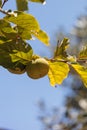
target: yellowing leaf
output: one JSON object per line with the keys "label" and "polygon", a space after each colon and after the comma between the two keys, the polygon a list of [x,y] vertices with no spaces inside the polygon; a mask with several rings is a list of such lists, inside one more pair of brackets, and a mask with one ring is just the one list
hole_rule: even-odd
{"label": "yellowing leaf", "polygon": [[68,55],[67,54],[66,50],[69,44],[69,39],[68,38],[64,38],[61,43],[60,45],[57,45],[54,55],[55,59],[57,56],[57,58],[62,59],[67,58]]}
{"label": "yellowing leaf", "polygon": [[85,86],[87,87],[87,68],[78,64],[71,64],[71,65],[79,75],[81,78]]}
{"label": "yellowing leaf", "polygon": [[82,60],[86,59],[87,61],[87,46],[84,46],[82,51],[80,52],[78,58],[80,59],[84,59]]}
{"label": "yellowing leaf", "polygon": [[3,35],[8,39],[17,39],[15,38],[19,35],[18,34],[13,28],[9,27],[5,28],[3,28],[2,31]]}
{"label": "yellowing leaf", "polygon": [[45,34],[47,33],[41,30],[40,31],[35,33],[36,32],[33,33],[36,38],[37,38],[42,42],[47,45],[49,45],[49,40],[50,40],[47,34]]}
{"label": "yellowing leaf", "polygon": [[27,40],[31,40],[32,38],[32,37],[31,33],[27,30],[20,27],[17,27],[19,36],[23,39]]}
{"label": "yellowing leaf", "polygon": [[0,19],[0,36],[3,36],[2,29],[5,30],[3,29],[11,28],[10,23],[7,21],[3,19]]}
{"label": "yellowing leaf", "polygon": [[26,65],[32,58],[33,51],[31,47],[31,46],[21,39],[17,40],[18,41],[14,40],[10,40],[5,42],[4,43],[2,39],[2,43],[0,45],[0,65],[1,65],[6,68],[11,68],[20,67],[22,65]]}
{"label": "yellowing leaf", "polygon": [[50,68],[48,74],[48,75],[50,82],[51,86],[55,86],[57,84],[61,84],[63,81],[68,75],[69,71],[69,67],[67,63],[59,62],[53,62],[49,61]]}
{"label": "yellowing leaf", "polygon": [[4,19],[5,19],[10,22],[11,22],[24,29],[25,30],[29,31],[30,34],[32,31],[39,31],[40,27],[38,22],[32,15],[25,13],[17,11],[13,12],[18,15],[16,16],[13,15],[4,17]]}
{"label": "yellowing leaf", "polygon": [[[12,28],[9,22],[3,19],[0,19],[0,36],[2,36],[6,38],[7,39],[15,39],[18,34],[16,30],[14,30],[13,26]],[[1,39],[0,38],[0,40],[1,40]]]}
{"label": "yellowing leaf", "polygon": [[13,50],[14,53],[13,54],[9,54],[11,57],[12,62],[15,62],[20,61],[22,63],[26,65],[30,60],[32,56],[32,50],[30,50],[30,51],[26,53],[21,51]]}
{"label": "yellowing leaf", "polygon": [[17,62],[18,61],[26,65],[32,58],[33,51],[30,45],[23,41],[24,40],[20,40],[15,44],[18,44],[13,47],[12,53],[9,54],[11,58],[12,62]]}

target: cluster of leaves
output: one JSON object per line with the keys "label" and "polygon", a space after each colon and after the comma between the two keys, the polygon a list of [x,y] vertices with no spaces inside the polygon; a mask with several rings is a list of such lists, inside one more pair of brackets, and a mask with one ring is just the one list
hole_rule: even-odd
{"label": "cluster of leaves", "polygon": [[[36,59],[41,56],[34,55],[33,53],[33,49],[30,45],[30,44],[25,41],[30,40],[32,40],[34,36],[35,37],[40,40],[40,41],[46,45],[49,45],[49,38],[47,34],[42,30],[41,29],[39,24],[35,17],[30,14],[23,12],[28,9],[27,7],[28,5],[28,0],[21,0],[16,0],[17,4],[17,11],[7,11],[7,12],[1,8],[0,9],[0,11],[6,15],[1,19],[0,20],[0,65],[4,67],[9,70],[9,69],[20,72],[21,73],[20,71],[23,71],[29,63],[31,61]],[[63,81],[68,75],[71,68],[73,68],[80,76],[82,80],[86,87],[87,87],[87,65],[86,67],[81,64],[79,64],[79,61],[83,61],[82,62],[87,60],[87,47],[80,52],[78,56],[78,57],[71,56],[67,53],[66,49],[67,49],[69,45],[69,41],[68,38],[64,38],[60,44],[61,45],[57,45],[54,55],[51,59],[45,58],[44,58],[49,64],[49,69],[48,74],[47,74],[50,81],[51,86],[55,86],[57,84],[61,84]],[[29,0],[29,1],[34,2],[45,3],[45,0]],[[2,7],[3,3],[1,0],[1,7]],[[6,1],[4,0],[4,4]]]}
{"label": "cluster of leaves", "polygon": [[[52,109],[47,108],[46,103],[42,101],[44,100],[38,102],[38,106],[40,110],[40,112],[38,112],[39,121],[40,121],[42,125],[42,129],[45,130],[87,130],[87,88],[83,86],[85,85],[79,80],[79,78],[75,73],[75,71],[71,71],[70,80],[71,80],[69,84],[69,80],[66,80],[63,85],[62,90],[63,93],[66,93],[66,87],[69,91],[67,93],[62,96],[63,102],[61,107],[61,105],[57,106],[52,106]],[[87,51],[87,35],[86,30],[84,31],[84,26],[82,27],[82,24],[85,25],[86,22],[87,23],[87,13],[86,15],[80,16],[79,20],[80,19],[81,19],[80,24],[81,27],[77,28],[76,26],[72,28],[74,29],[72,30],[76,30],[74,36],[71,35],[71,39],[72,43],[71,46],[71,50],[70,47],[68,51],[71,52],[71,51],[77,55],[80,63],[82,65],[87,66],[87,62],[85,65],[84,61],[86,61]],[[58,32],[57,39],[64,39],[60,37],[65,35],[63,30],[63,32]],[[82,44],[83,42],[86,46],[84,46],[82,51],[78,54],[79,47],[80,48],[81,48],[83,44]],[[79,32],[82,33],[80,32],[85,32],[84,33],[85,37],[83,37],[83,33],[82,34],[82,35],[78,36]],[[60,102],[61,97],[59,95],[57,101],[58,102]],[[83,18],[85,19],[85,24],[84,21],[83,19],[82,19],[81,18]],[[87,28],[87,24],[86,24],[85,29]],[[73,42],[77,44],[74,44],[73,46]],[[77,23],[78,23],[78,19],[77,18]],[[62,34],[64,35],[59,35]]]}

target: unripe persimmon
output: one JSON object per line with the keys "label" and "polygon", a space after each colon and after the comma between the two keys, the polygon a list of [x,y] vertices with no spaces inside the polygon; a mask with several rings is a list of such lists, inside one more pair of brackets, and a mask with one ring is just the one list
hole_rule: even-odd
{"label": "unripe persimmon", "polygon": [[12,69],[14,68],[8,68],[7,70],[12,73],[15,74],[21,74],[25,73],[25,69],[22,69],[21,71],[21,69],[17,67],[18,68]]}
{"label": "unripe persimmon", "polygon": [[38,79],[44,77],[46,74],[47,76],[47,74],[49,70],[49,65],[47,61],[43,58],[38,58],[38,59],[30,61],[26,67],[26,71],[28,76],[33,79]]}

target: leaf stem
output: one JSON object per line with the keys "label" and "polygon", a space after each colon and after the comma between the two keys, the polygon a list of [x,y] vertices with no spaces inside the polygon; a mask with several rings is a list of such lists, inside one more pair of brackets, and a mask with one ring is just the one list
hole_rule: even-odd
{"label": "leaf stem", "polygon": [[61,59],[57,59],[51,58],[53,59],[49,59],[45,58],[49,61],[54,62],[62,62],[67,63],[69,61]]}
{"label": "leaf stem", "polygon": [[[50,58],[52,59],[45,58],[49,61],[54,62],[62,62],[67,63],[71,63],[69,60],[61,59]],[[87,59],[77,59],[75,63],[79,62],[77,63],[83,63],[87,62]]]}

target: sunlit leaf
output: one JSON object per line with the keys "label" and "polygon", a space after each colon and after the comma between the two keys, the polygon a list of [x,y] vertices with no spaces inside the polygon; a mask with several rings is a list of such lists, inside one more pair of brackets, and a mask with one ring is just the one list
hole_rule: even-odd
{"label": "sunlit leaf", "polygon": [[0,36],[1,36],[5,35],[2,33],[2,28],[4,31],[4,29],[12,27],[10,25],[10,23],[3,19],[0,19]]}
{"label": "sunlit leaf", "polygon": [[24,29],[25,30],[29,31],[30,35],[32,32],[32,31],[36,31],[36,32],[40,30],[40,27],[38,22],[32,15],[25,13],[16,11],[13,13],[16,13],[18,15],[16,16],[13,15],[4,17],[4,19],[5,19],[10,22],[11,22]]}
{"label": "sunlit leaf", "polygon": [[6,68],[14,68],[18,66],[19,65],[26,65],[32,57],[33,51],[30,45],[23,41],[24,40],[18,39],[20,40],[15,41],[17,40],[12,40],[5,42],[2,44],[0,44],[0,65],[1,65]]}
{"label": "sunlit leaf", "polygon": [[0,29],[8,27],[10,27],[10,23],[7,21],[3,19],[0,19]]}
{"label": "sunlit leaf", "polygon": [[25,52],[21,51],[13,50],[14,54],[9,54],[11,57],[12,62],[20,61],[22,63],[26,65],[30,60],[32,55],[32,51],[30,52],[31,51],[27,52],[27,55]]}
{"label": "sunlit leaf", "polygon": [[16,38],[17,34],[18,35],[17,31],[12,28],[9,22],[3,19],[0,19],[0,36],[3,36],[7,38],[5,39],[12,39]]}
{"label": "sunlit leaf", "polygon": [[19,61],[24,64],[26,64],[30,61],[32,57],[33,51],[30,45],[25,42],[24,41],[20,39],[20,41],[19,39],[16,43],[16,46],[15,44],[12,51],[13,52],[9,54],[11,57],[12,62],[16,62]]}
{"label": "sunlit leaf", "polygon": [[36,38],[37,38],[42,42],[47,45],[49,45],[49,38],[47,34],[45,34],[47,33],[41,30],[40,31],[35,33],[36,32],[33,33]]}
{"label": "sunlit leaf", "polygon": [[48,73],[48,78],[49,76],[51,86],[55,86],[57,84],[61,84],[63,81],[68,75],[69,71],[69,67],[67,63],[59,62],[53,62],[49,61],[50,69]]}
{"label": "sunlit leaf", "polygon": [[57,45],[54,55],[54,57],[61,58],[59,59],[67,58],[68,55],[67,54],[66,50],[69,44],[69,39],[68,38],[64,38],[61,43],[60,45]]}
{"label": "sunlit leaf", "polygon": [[16,39],[16,38],[18,34],[13,28],[9,27],[5,28],[4,28],[1,30],[4,35],[7,39]]}
{"label": "sunlit leaf", "polygon": [[39,39],[40,41],[47,45],[49,45],[49,38],[45,31],[40,30],[40,27],[38,22],[32,15],[21,12],[15,11],[16,14],[17,12],[17,16],[16,17],[13,15],[4,17],[4,19],[15,24],[16,24],[17,30],[18,30],[18,34],[24,39],[28,40],[32,39],[32,35]]}
{"label": "sunlit leaf", "polygon": [[78,64],[71,64],[71,65],[79,75],[81,78],[85,86],[87,87],[87,67],[82,66]]}
{"label": "sunlit leaf", "polygon": [[44,0],[30,0],[28,1],[35,2],[45,4],[47,2]]}
{"label": "sunlit leaf", "polygon": [[28,0],[23,0],[19,1],[21,0],[16,0],[17,10],[21,11],[25,11],[28,10]]}
{"label": "sunlit leaf", "polygon": [[22,27],[17,27],[19,36],[23,39],[30,40],[32,39],[32,34],[26,29],[20,28]]}
{"label": "sunlit leaf", "polygon": [[74,56],[68,55],[67,60],[68,61],[71,63],[75,63],[77,59],[76,60],[76,56]]}
{"label": "sunlit leaf", "polygon": [[87,46],[84,46],[83,49],[79,54],[78,58],[81,59],[86,59],[87,61]]}

